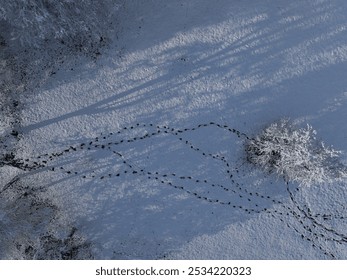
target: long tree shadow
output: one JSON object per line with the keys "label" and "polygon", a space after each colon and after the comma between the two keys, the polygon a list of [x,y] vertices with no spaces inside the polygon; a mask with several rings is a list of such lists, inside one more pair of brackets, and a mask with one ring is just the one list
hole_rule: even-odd
{"label": "long tree shadow", "polygon": [[[73,140],[64,150],[54,151],[54,145],[50,144],[46,155],[39,159],[46,169],[34,175],[51,188],[51,193],[62,199],[68,193],[69,200],[60,202],[68,208],[93,241],[107,240],[101,247],[100,256],[119,258],[164,258],[168,251],[175,250],[196,235],[216,233],[232,222],[242,221],[260,213],[266,213],[280,219],[293,231],[299,234],[328,258],[333,258],[323,240],[326,236],[334,244],[344,238],[319,225],[316,217],[312,218],[295,197],[300,192],[251,169],[241,160],[242,134],[238,135],[233,125],[222,127],[224,123],[241,125],[246,132],[285,115],[299,119],[309,115],[311,119],[320,118],[325,115],[317,112],[335,97],[339,97],[346,86],[345,80],[333,73],[344,73],[347,56],[337,47],[345,43],[341,18],[324,24],[321,19],[339,12],[340,8],[324,1],[314,5],[308,21],[303,15],[301,5],[295,3],[269,11],[263,8],[211,23],[211,29],[202,22],[194,30],[175,28],[160,42],[156,41],[130,45],[124,52],[114,51],[115,59],[99,60],[100,65],[114,69],[108,76],[95,69],[91,72],[89,65],[82,66],[81,71],[74,76],[61,78],[57,84],[46,85],[45,90],[70,90],[69,109],[64,111],[54,110],[43,118],[24,125],[22,129],[25,136],[62,124],[73,128],[75,120],[86,118],[91,123],[101,122],[103,126],[96,129],[104,134],[88,139],[77,134],[72,136],[82,141]],[[84,84],[83,92],[76,91],[72,86],[77,77]],[[329,91],[331,82],[335,85],[329,95],[316,95],[317,88]],[[81,96],[91,96],[87,105],[76,102]],[[313,232],[322,239],[316,242],[310,232],[317,227],[323,229]],[[313,22],[321,27],[319,35]],[[141,33],[127,42],[141,38]],[[102,78],[95,83],[94,74]],[[192,36],[193,31],[205,36]],[[233,8],[237,4],[233,3],[228,8]],[[310,106],[300,106],[301,102]]]}
{"label": "long tree shadow", "polygon": [[[198,38],[191,39],[188,35],[181,34],[182,42],[172,46],[157,49],[153,47],[146,50],[146,55],[137,50],[139,56],[138,60],[131,63],[126,63],[126,57],[131,57],[130,49],[126,51],[123,58],[119,59],[116,51],[113,59],[101,62],[111,68],[118,69],[114,71],[118,81],[128,80],[128,84],[105,85],[92,83],[86,90],[92,92],[99,91],[98,101],[93,101],[93,95],[88,105],[74,109],[67,113],[60,114],[39,122],[23,126],[23,133],[81,116],[95,117],[104,114],[108,115],[133,105],[150,104],[153,109],[168,113],[162,106],[163,98],[170,100],[176,95],[186,94],[190,100],[203,98],[207,100],[212,97],[209,92],[193,90],[202,84],[219,84],[223,86],[211,87],[214,96],[220,103],[231,102],[241,94],[245,93],[255,95],[257,100],[268,99],[276,99],[276,88],[284,87],[287,81],[295,82],[296,78],[302,77],[308,73],[317,71],[345,60],[342,54],[332,57],[320,51],[312,57],[308,57],[307,67],[294,60],[288,64],[284,59],[292,59],[296,55],[300,55],[300,50],[310,50],[315,48],[319,45],[321,49],[336,47],[344,43],[341,39],[336,40],[343,30],[336,22],[336,30],[319,22],[320,18],[333,14],[338,11],[336,7],[323,2],[310,12],[309,22],[317,22],[322,25],[323,34],[308,33],[307,29],[314,30],[315,26],[308,24],[306,18],[291,15],[299,12],[300,5],[293,4],[288,7],[271,10],[252,17],[244,11],[245,20],[233,26],[234,18],[226,19],[219,24],[227,30],[222,34],[234,39],[225,42],[220,38],[212,41],[213,37],[202,40]],[[79,69],[80,72],[70,78],[64,77],[63,82],[67,84],[77,77],[89,83],[92,70],[88,64],[85,69]],[[140,72],[136,79],[129,79],[138,68],[146,66],[149,70],[147,74]],[[212,104],[206,101],[195,104],[200,109],[209,109]],[[322,59],[330,60],[320,66],[312,61],[318,59],[321,54]],[[305,42],[297,34],[305,34]],[[280,24],[274,24],[274,17],[278,20]],[[80,94],[89,96],[88,91]],[[205,50],[211,50],[207,56]],[[96,70],[93,75],[100,75]],[[178,35],[181,27],[177,27]],[[157,69],[164,69],[160,73]],[[245,31],[239,34],[240,30]],[[149,111],[145,114],[150,115]]]}

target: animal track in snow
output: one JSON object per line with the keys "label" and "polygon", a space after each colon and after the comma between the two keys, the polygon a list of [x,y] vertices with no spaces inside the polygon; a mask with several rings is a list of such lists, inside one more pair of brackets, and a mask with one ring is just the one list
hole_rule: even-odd
{"label": "animal track in snow", "polygon": [[[236,129],[213,122],[197,124],[193,127],[181,129],[172,128],[166,125],[142,124],[138,123],[134,125],[124,127],[117,131],[106,134],[102,134],[88,141],[69,146],[57,152],[45,153],[30,159],[13,159],[12,165],[27,171],[48,170],[52,172],[61,172],[71,176],[79,176],[83,179],[106,180],[113,178],[120,178],[124,176],[137,176],[177,190],[203,201],[242,211],[248,214],[268,214],[281,221],[289,228],[294,231],[329,258],[336,258],[335,254],[329,251],[326,246],[326,242],[347,246],[347,236],[326,224],[329,221],[336,221],[345,222],[347,218],[343,215],[312,213],[307,205],[299,203],[295,197],[295,192],[300,192],[300,189],[290,185],[288,181],[282,183],[288,195],[285,202],[253,190],[249,187],[239,182],[237,178],[240,171],[238,167],[233,165],[225,156],[207,151],[186,138],[186,134],[207,128],[221,129],[243,140],[251,140],[249,136]],[[216,162],[221,165],[225,176],[230,181],[226,183],[217,183],[201,176],[179,174],[178,172],[161,172],[141,167],[132,160],[123,155],[118,146],[131,145],[140,141],[144,141],[162,135],[173,137],[180,142],[183,146],[204,158]],[[76,171],[59,165],[59,157],[67,157],[71,154],[75,154],[82,151],[94,151],[103,150],[113,157],[123,166],[123,170],[98,174],[94,172],[87,174],[83,171]],[[217,190],[223,193],[222,197],[213,197],[209,195],[210,190]],[[132,131],[136,136],[126,137]],[[192,184],[199,186],[198,190],[191,187]],[[264,207],[264,203],[274,206]]]}

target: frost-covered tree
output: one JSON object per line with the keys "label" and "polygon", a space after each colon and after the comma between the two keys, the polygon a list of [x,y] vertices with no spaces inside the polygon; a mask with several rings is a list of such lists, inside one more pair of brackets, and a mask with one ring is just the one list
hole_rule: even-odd
{"label": "frost-covered tree", "polygon": [[271,173],[275,173],[283,177],[287,180],[295,181],[302,185],[306,186],[315,184],[330,183],[346,176],[346,168],[339,160],[339,156],[341,152],[327,146],[316,138],[316,131],[310,126],[302,128],[297,128],[287,120],[282,120],[272,124],[264,129],[261,133],[247,143],[246,147],[247,157],[248,161]]}
{"label": "frost-covered tree", "polygon": [[93,259],[92,245],[77,228],[69,223],[61,210],[49,199],[44,196],[44,188],[35,186],[22,182],[19,175],[4,186],[0,186],[0,259],[44,259],[48,260],[57,259]]}
{"label": "frost-covered tree", "polygon": [[109,23],[114,19],[115,13],[118,8],[117,1],[111,0],[104,0],[100,1],[92,0],[61,0],[57,1],[53,0],[0,0],[0,20],[1,26],[0,30],[3,44],[11,42],[19,42],[23,45],[32,47],[42,45],[42,43],[48,40],[81,37],[85,39],[94,39],[102,37],[109,27]]}
{"label": "frost-covered tree", "polygon": [[101,53],[102,48],[112,39],[112,34],[117,22],[117,12],[124,0],[58,0],[0,0],[0,98],[1,102],[0,117],[3,121],[3,116],[11,115],[11,111],[18,111],[13,104],[23,92],[30,92],[45,81],[59,70],[62,64],[72,66],[77,58],[83,55],[89,58],[96,59]]}

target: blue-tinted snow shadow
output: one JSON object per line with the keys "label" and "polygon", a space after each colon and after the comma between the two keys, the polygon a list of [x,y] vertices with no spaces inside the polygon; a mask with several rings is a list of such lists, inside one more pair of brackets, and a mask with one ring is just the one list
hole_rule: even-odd
{"label": "blue-tinted snow shadow", "polygon": [[[157,122],[179,120],[180,124],[187,124],[194,119],[207,119],[212,115],[222,117],[228,122],[236,118],[243,122],[247,122],[244,118],[252,119],[252,112],[258,112],[256,119],[270,109],[281,111],[285,107],[275,102],[285,95],[291,98],[296,95],[309,100],[314,97],[312,89],[305,87],[306,92],[300,87],[303,80],[307,75],[316,75],[320,81],[310,79],[311,84],[316,82],[332,84],[322,71],[328,67],[333,71],[341,72],[344,66],[332,69],[346,60],[341,54],[324,56],[328,49],[336,48],[346,43],[341,34],[342,30],[339,21],[336,27],[325,24],[319,20],[326,15],[331,15],[340,10],[327,2],[323,2],[310,11],[309,17],[300,17],[300,5],[292,4],[267,11],[264,7],[259,10],[259,19],[250,20],[229,30],[225,35],[231,37],[243,29],[252,29],[230,44],[226,44],[222,41],[204,42],[198,39],[188,44],[180,43],[152,55],[165,57],[162,63],[154,65],[163,72],[130,82],[125,91],[115,84],[113,89],[101,88],[100,91],[113,90],[115,93],[99,101],[93,102],[80,109],[23,127],[23,133],[81,116],[93,118],[105,116],[121,109],[146,102],[152,106],[151,110],[135,112],[133,118],[146,121],[156,118]],[[151,58],[137,61],[116,75],[120,75],[126,81],[129,73],[141,66],[153,67]],[[90,79],[92,69],[89,64],[85,69],[81,68],[76,76],[66,77],[63,82],[68,83],[76,79]],[[294,60],[302,51],[309,52],[307,64],[313,64],[306,67]],[[182,97],[181,102],[168,106],[154,105],[175,99],[177,95]],[[334,91],[330,93],[329,99],[341,94],[341,87],[334,86]],[[114,58],[114,63],[109,58],[107,67],[119,67],[118,58]],[[223,4],[224,11],[231,11],[235,2],[228,5]],[[296,109],[300,107],[295,108],[286,115],[297,117]],[[207,84],[213,84],[214,80],[222,86],[209,88]],[[321,33],[317,34],[313,21],[321,28]],[[170,34],[179,32],[182,27],[178,26]],[[243,16],[248,19],[253,17],[244,11]],[[94,85],[89,90],[95,92],[98,88]],[[319,55],[326,61],[319,62]],[[199,89],[196,84],[204,84]],[[95,73],[100,66],[96,64]],[[211,53],[205,56],[206,50]],[[182,101],[188,106],[182,106]],[[318,60],[312,63],[311,59]],[[344,84],[340,81],[343,90]],[[278,114],[272,118],[278,118]]]}
{"label": "blue-tinted snow shadow", "polygon": [[[135,68],[142,66],[152,67],[150,58],[139,60],[119,73],[129,85],[125,91],[116,86],[108,97],[71,112],[23,127],[24,133],[61,122],[67,122],[81,116],[93,119],[97,117],[106,118],[114,112],[131,107],[138,108],[139,104],[152,105],[148,110],[133,110],[133,119],[141,123],[164,123],[179,129],[201,123],[218,120],[251,134],[267,124],[284,116],[303,122],[307,121],[319,123],[321,131],[331,131],[335,128],[327,121],[321,122],[322,118],[341,119],[341,127],[336,137],[341,138],[347,133],[342,121],[346,115],[344,95],[347,85],[342,73],[346,73],[346,59],[337,47],[346,44],[342,22],[334,22],[336,26],[327,24],[322,20],[326,15],[333,16],[341,9],[324,0],[303,17],[302,5],[293,3],[269,11],[263,7],[259,9],[258,19],[230,29],[225,35],[232,36],[242,29],[251,29],[233,42],[226,44],[222,41],[204,42],[198,39],[188,44],[179,44],[156,53],[166,58],[162,63],[154,66],[165,70],[158,74],[134,81],[126,80]],[[88,233],[90,239],[95,241],[108,240],[105,244],[99,244],[108,252],[101,256],[120,258],[164,258],[166,252],[176,249],[197,235],[212,234],[221,230],[231,223],[248,219],[252,214],[220,204],[207,202],[145,176],[134,176],[126,175],[125,180],[104,182],[97,180],[82,184],[86,196],[96,197],[98,201],[86,200],[90,208],[90,215],[84,217],[80,224]],[[124,150],[125,154],[135,155],[130,157],[137,165],[167,172],[174,170],[182,176],[190,176],[211,180],[217,184],[224,184],[231,188],[236,186],[224,179],[219,167],[200,155],[189,155],[191,151],[175,138],[170,137],[130,147],[133,151]],[[243,170],[243,174],[235,175],[236,179],[249,185],[243,186],[248,192],[261,191],[263,195],[270,195],[278,200],[287,200],[288,196],[281,182],[268,177],[260,178],[259,173]],[[241,159],[242,142],[234,142],[228,149],[220,149],[227,141],[214,130],[198,136],[190,134],[186,137],[210,150],[209,146],[217,147],[216,154],[235,149],[239,154],[228,157],[233,164]],[[151,47],[151,42],[129,46],[128,52]],[[229,198],[236,204],[240,199],[219,192],[212,194],[221,199]],[[201,186],[184,180],[184,187],[194,191]],[[77,74],[82,80],[90,77],[90,68]],[[271,200],[264,200],[261,207],[271,208],[273,204]],[[112,166],[120,160],[106,160],[106,165]],[[119,62],[116,58],[114,64],[110,60],[108,67],[117,66]],[[243,16],[250,18],[257,14],[244,12]],[[205,186],[199,190],[205,193],[212,190]],[[173,28],[172,33],[168,33],[168,38],[180,30]],[[113,194],[112,189],[120,187],[120,193]],[[174,158],[171,164],[162,159]],[[223,7],[230,10],[235,3]],[[182,97],[178,102],[174,102],[177,96]],[[112,132],[110,127],[100,128]],[[334,109],[334,118],[329,112]],[[255,207],[252,199],[249,206]],[[128,122],[121,125],[130,125],[134,123]],[[134,33],[134,40],[140,36]],[[73,82],[74,77],[65,81]],[[219,86],[214,87],[214,80]],[[302,51],[307,53],[301,57]],[[341,101],[335,103],[336,98]],[[328,139],[334,141],[333,136]]]}
{"label": "blue-tinted snow shadow", "polygon": [[[261,177],[259,173],[248,169],[247,176],[245,173],[246,163],[241,159],[240,140],[227,132],[211,127],[181,135],[201,150],[197,152],[173,135],[164,134],[135,143],[131,142],[113,148],[118,152],[123,154],[124,158],[115,157],[105,151],[102,156],[94,154],[95,177],[91,180],[88,172],[83,172],[88,178],[76,189],[69,187],[69,198],[65,207],[72,213],[80,212],[78,226],[99,248],[98,258],[141,259],[152,259],[163,258],[197,236],[205,234],[209,235],[219,232],[232,223],[245,221],[251,217],[272,208],[273,201],[288,200],[283,183],[269,176]],[[68,176],[64,181],[58,182],[55,188],[61,189],[75,184],[73,177]],[[231,173],[227,173],[226,165],[217,159],[202,154],[211,154],[225,157],[230,164]],[[75,171],[83,171],[85,167],[75,164]],[[122,165],[123,160],[127,161],[133,168]],[[107,170],[97,171],[101,164]],[[126,137],[123,133],[116,138]],[[107,177],[111,172],[112,178]],[[71,203],[71,199],[76,203]]]}

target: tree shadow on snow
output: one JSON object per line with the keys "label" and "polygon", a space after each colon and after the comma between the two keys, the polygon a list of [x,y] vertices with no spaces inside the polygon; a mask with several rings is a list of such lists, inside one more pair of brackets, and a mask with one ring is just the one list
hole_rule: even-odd
{"label": "tree shadow on snow", "polygon": [[[61,174],[51,186],[53,193],[70,193],[66,205],[80,221],[80,225],[92,241],[100,245],[99,256],[124,259],[141,258],[164,258],[198,235],[216,233],[232,223],[243,221],[261,213],[271,213],[280,203],[291,199],[283,182],[248,168],[243,158],[242,139],[227,128],[238,129],[247,133],[285,115],[291,116],[299,121],[326,118],[327,106],[337,97],[344,105],[343,92],[347,84],[338,73],[345,72],[346,57],[338,46],[346,43],[339,16],[335,22],[330,19],[340,9],[327,1],[311,5],[307,16],[302,11],[306,4],[280,4],[269,11],[265,6],[251,12],[244,11],[234,17],[231,12],[238,4],[222,1],[215,4],[217,10],[223,6],[229,16],[215,22],[208,21],[212,29],[202,21],[191,29],[182,25],[172,27],[162,42],[153,41],[129,47],[112,59],[99,60],[100,64],[115,70],[110,82],[103,84],[107,77],[95,84],[90,75],[89,65],[82,66],[77,76],[65,77],[58,86],[71,83],[77,78],[84,83],[84,95],[91,96],[89,104],[78,104],[68,112],[58,112],[45,119],[21,128],[24,134],[65,122],[73,128],[75,119],[83,117],[94,123],[101,119],[104,127],[97,127],[98,140],[77,135],[71,146],[85,144],[83,149],[76,151],[67,147],[68,152],[48,163],[49,168],[61,169]],[[132,33],[127,44],[140,39],[155,32]],[[330,131],[329,124],[322,122],[322,130]],[[336,109],[335,115],[345,116],[344,110]],[[224,130],[211,122],[229,125]],[[71,100],[82,98],[71,91]],[[191,33],[193,29],[200,35],[195,38]],[[208,124],[192,131],[191,127]],[[95,67],[93,74],[101,75]],[[328,16],[331,21],[321,21]],[[321,30],[317,34],[317,24]],[[343,127],[338,135],[343,135]],[[222,35],[215,34],[218,29]]]}

